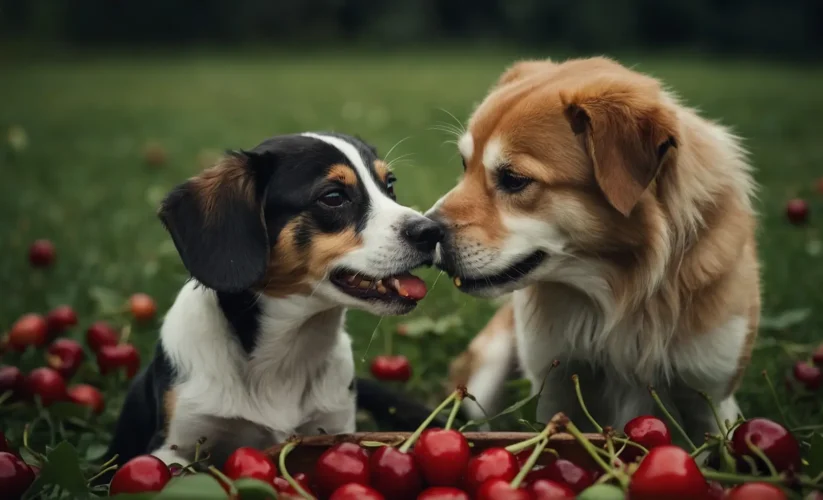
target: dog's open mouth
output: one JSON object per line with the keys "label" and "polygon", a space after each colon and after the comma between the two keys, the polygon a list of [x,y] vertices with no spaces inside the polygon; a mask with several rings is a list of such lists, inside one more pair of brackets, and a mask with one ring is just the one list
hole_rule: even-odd
{"label": "dog's open mouth", "polygon": [[503,271],[499,273],[492,275],[477,277],[468,277],[454,276],[453,280],[456,287],[465,292],[470,292],[478,290],[500,286],[516,281],[528,274],[539,266],[548,255],[542,251],[536,251],[523,259],[510,266]]}
{"label": "dog's open mouth", "polygon": [[345,293],[353,297],[363,300],[390,302],[404,302],[415,304],[427,295],[427,287],[423,280],[409,273],[402,273],[381,278],[372,277],[362,273],[345,270],[339,270],[332,273],[331,282]]}

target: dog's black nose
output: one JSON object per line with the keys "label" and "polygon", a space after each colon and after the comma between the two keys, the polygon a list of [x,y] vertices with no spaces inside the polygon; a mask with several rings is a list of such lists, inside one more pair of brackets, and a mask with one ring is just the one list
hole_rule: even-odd
{"label": "dog's black nose", "polygon": [[407,240],[417,249],[424,252],[433,252],[438,242],[442,240],[444,236],[444,230],[440,224],[429,219],[420,217],[408,222],[405,228],[404,234]]}

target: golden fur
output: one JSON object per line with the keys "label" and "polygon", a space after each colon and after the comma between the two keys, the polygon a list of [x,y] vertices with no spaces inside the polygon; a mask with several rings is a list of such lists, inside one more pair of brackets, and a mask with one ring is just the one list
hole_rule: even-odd
{"label": "golden fur", "polygon": [[[602,57],[563,62],[529,61],[518,63],[508,69],[468,121],[471,146],[463,180],[432,209],[449,224],[456,246],[463,248],[501,248],[519,230],[506,220],[532,220],[550,223],[565,240],[561,258],[590,272],[590,276],[571,276],[555,269],[555,275],[536,278],[522,287],[515,315],[518,319],[542,316],[551,323],[551,304],[561,302],[588,303],[596,317],[593,339],[568,339],[578,354],[609,364],[635,383],[652,384],[684,377],[690,385],[722,383],[710,391],[718,401],[732,395],[750,358],[760,314],[760,285],[752,202],[754,186],[746,156],[735,136],[682,105],[655,80]],[[746,334],[727,376],[711,377],[715,365],[705,367],[677,350],[706,335],[724,335],[723,327],[736,317],[746,317]],[[512,171],[536,181],[517,194],[505,195],[494,189],[494,166],[487,164],[490,156],[499,158]],[[471,349],[454,364],[454,375],[463,371],[458,368],[477,356]],[[453,380],[464,381],[465,374]]]}

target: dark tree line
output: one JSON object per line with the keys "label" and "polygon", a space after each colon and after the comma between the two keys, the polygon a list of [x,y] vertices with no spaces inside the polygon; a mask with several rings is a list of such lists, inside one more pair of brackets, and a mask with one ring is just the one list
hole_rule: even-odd
{"label": "dark tree line", "polygon": [[725,52],[817,56],[823,49],[823,0],[0,0],[0,36],[20,35],[81,44],[164,44],[202,42],[271,42],[318,45],[345,40],[366,43],[426,44],[449,40],[496,39],[538,46],[552,44],[583,50],[609,50],[638,47],[682,47]]}

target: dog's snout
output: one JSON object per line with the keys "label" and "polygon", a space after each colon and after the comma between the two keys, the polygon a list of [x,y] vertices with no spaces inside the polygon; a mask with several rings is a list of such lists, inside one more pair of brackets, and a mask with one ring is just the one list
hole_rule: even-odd
{"label": "dog's snout", "polygon": [[432,252],[435,250],[437,243],[443,239],[444,235],[443,227],[437,222],[426,218],[417,218],[408,222],[404,230],[404,234],[407,240],[417,249],[424,252]]}

